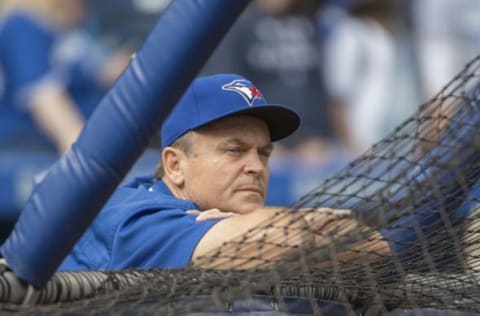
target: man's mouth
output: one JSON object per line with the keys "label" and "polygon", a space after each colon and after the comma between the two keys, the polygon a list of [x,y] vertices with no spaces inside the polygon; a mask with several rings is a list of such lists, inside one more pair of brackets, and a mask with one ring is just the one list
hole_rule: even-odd
{"label": "man's mouth", "polygon": [[248,192],[258,193],[259,195],[263,196],[263,190],[257,187],[242,187],[237,190],[237,191],[241,191]]}

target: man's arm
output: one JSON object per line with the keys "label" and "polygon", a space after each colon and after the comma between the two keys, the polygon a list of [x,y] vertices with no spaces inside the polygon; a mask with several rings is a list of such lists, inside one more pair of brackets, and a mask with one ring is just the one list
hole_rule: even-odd
{"label": "man's arm", "polygon": [[299,255],[302,249],[324,248],[334,246],[336,241],[342,240],[344,246],[347,239],[352,241],[347,249],[337,249],[329,254],[329,258],[325,258],[325,267],[330,266],[329,260],[334,259],[339,263],[351,263],[377,260],[389,252],[388,244],[379,233],[360,223],[352,217],[350,211],[344,210],[318,209],[307,211],[303,210],[292,212],[279,208],[262,208],[247,214],[238,215],[224,219],[215,225],[205,234],[196,247],[191,261],[193,265],[204,268],[227,269],[233,268],[237,269],[264,268],[283,258]]}
{"label": "man's arm", "polygon": [[29,109],[36,123],[40,128],[53,142],[60,153],[67,151],[79,135],[84,123],[83,117],[77,110],[73,101],[60,86],[53,84],[48,84],[37,88],[31,98],[32,100]]}

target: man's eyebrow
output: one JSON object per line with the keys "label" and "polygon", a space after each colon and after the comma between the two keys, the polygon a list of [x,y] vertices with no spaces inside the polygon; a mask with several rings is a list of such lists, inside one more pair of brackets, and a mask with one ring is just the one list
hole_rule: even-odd
{"label": "man's eyebrow", "polygon": [[274,144],[271,142],[268,143],[263,146],[262,145],[262,150],[265,150],[270,152],[273,151],[274,147]]}
{"label": "man's eyebrow", "polygon": [[222,142],[221,145],[237,145],[246,146],[247,144],[240,139],[235,137],[236,138],[229,138]]}
{"label": "man's eyebrow", "polygon": [[[223,146],[234,145],[245,146],[245,147],[249,146],[249,144],[236,137],[232,138],[230,138],[226,140],[219,145]],[[266,144],[260,147],[264,150],[273,150],[274,144],[271,142],[267,142],[269,143],[264,143]]]}

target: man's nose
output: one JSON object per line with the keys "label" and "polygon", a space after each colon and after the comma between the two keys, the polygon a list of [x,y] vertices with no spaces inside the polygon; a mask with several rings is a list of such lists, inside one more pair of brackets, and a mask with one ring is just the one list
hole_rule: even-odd
{"label": "man's nose", "polygon": [[256,151],[252,151],[246,156],[247,160],[245,164],[245,171],[248,173],[253,173],[257,174],[263,172],[266,168],[266,163],[260,154]]}

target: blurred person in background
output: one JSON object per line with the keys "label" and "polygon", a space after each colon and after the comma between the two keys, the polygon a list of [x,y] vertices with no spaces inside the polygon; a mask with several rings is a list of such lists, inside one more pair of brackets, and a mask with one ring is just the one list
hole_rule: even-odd
{"label": "blurred person in background", "polygon": [[0,188],[0,242],[8,235],[32,189],[35,176],[43,173],[59,154],[67,151],[79,134],[85,121],[99,101],[105,88],[110,86],[127,64],[130,56],[130,52],[118,51],[107,57],[100,46],[84,28],[87,15],[87,9],[83,0],[6,0],[1,2],[2,8],[0,20]]}
{"label": "blurred person in background", "polygon": [[424,98],[431,98],[447,84],[464,68],[465,64],[475,57],[480,54],[480,1],[476,0],[414,0],[411,6],[418,59]]}
{"label": "blurred person in background", "polygon": [[160,15],[173,0],[104,0],[100,1],[96,0],[86,0],[91,10],[92,17],[95,22],[95,28],[105,45],[115,48],[130,47],[138,48],[143,42],[152,29],[156,24]]}
{"label": "blurred person in background", "polygon": [[[413,18],[417,53],[421,78],[423,97],[428,100],[438,93],[462,71],[467,63],[480,54],[480,1],[476,0],[412,0],[411,13]],[[464,227],[462,231],[462,242],[465,246],[463,255],[465,259],[464,266],[468,273],[478,273],[478,269],[475,265],[475,259],[479,256],[478,245],[479,236],[475,232],[479,228],[480,202],[480,183],[477,182],[464,202],[451,220],[462,220]],[[428,150],[435,143],[442,128],[454,112],[447,101],[439,101],[437,106],[432,111],[432,115],[435,119],[431,121],[432,126],[428,141],[421,149]]]}
{"label": "blurred person in background", "polygon": [[323,21],[328,25],[329,33],[325,42],[324,67],[324,78],[335,128],[342,142],[352,156],[356,156],[384,137],[416,110],[420,103],[414,54],[411,48],[411,36],[402,13],[406,9],[403,2],[396,0],[350,0],[343,6],[331,6],[323,11]]}
{"label": "blurred person in background", "polygon": [[[410,0],[410,13],[414,38],[414,45],[417,58],[422,101],[432,99],[464,69],[467,63],[480,54],[480,2],[476,0]],[[439,98],[435,106],[429,109],[432,119],[427,122],[430,126],[428,134],[424,136],[418,147],[418,154],[423,154],[436,144],[439,134],[448,122],[454,112],[450,111],[449,100],[443,100]]]}
{"label": "blurred person in background", "polygon": [[121,52],[110,58],[105,58],[98,44],[82,27],[87,13],[84,0],[4,0],[3,5],[3,15],[1,19],[0,30],[0,145],[1,151],[34,150],[48,150],[55,149],[61,153],[67,150],[77,137],[86,119],[99,101],[104,88],[108,87],[116,78],[127,64],[129,56],[129,52]]}
{"label": "blurred person in background", "polygon": [[338,155],[334,154],[334,137],[325,100],[324,85],[322,81],[320,66],[321,58],[321,35],[317,26],[317,18],[322,0],[255,0],[237,22],[209,61],[203,72],[206,74],[228,72],[239,73],[253,80],[264,93],[269,96],[272,103],[286,102],[302,116],[302,125],[294,136],[278,144],[278,151],[273,161],[286,157],[297,162],[297,166],[308,166],[320,168],[329,164],[334,160],[339,161]]}

